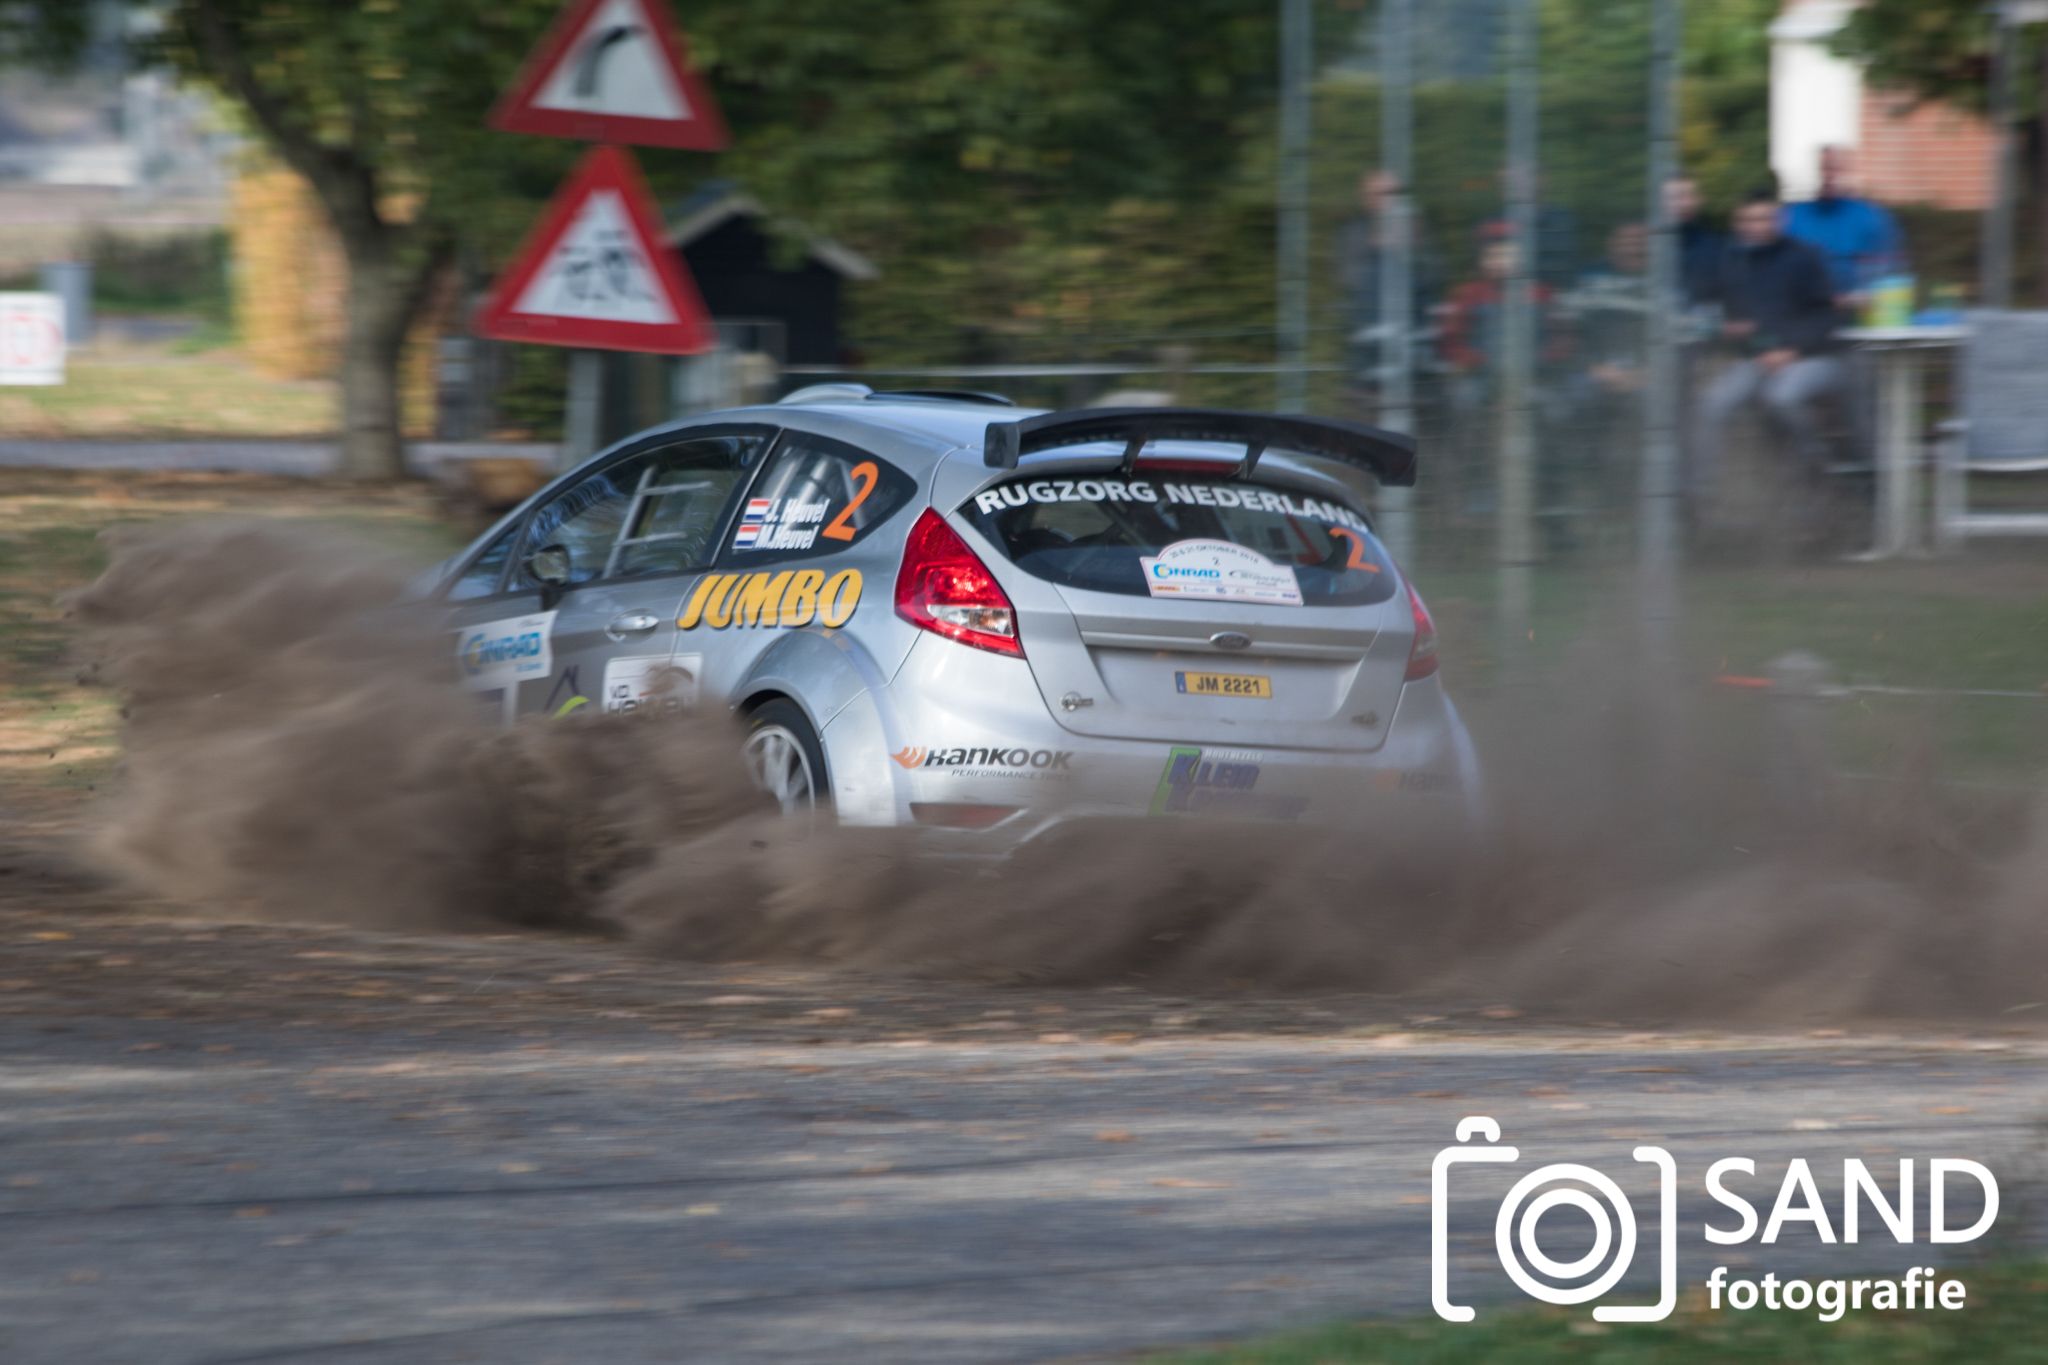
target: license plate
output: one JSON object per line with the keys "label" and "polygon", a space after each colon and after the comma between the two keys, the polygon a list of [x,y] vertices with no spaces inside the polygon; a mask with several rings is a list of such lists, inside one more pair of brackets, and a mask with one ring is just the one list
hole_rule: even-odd
{"label": "license plate", "polygon": [[1211,672],[1177,671],[1175,675],[1178,692],[1189,695],[1257,698],[1271,698],[1273,694],[1270,678],[1264,675],[1243,675]]}

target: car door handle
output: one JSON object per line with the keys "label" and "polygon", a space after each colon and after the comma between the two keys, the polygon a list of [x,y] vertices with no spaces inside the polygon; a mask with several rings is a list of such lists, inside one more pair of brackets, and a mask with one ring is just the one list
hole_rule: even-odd
{"label": "car door handle", "polygon": [[628,636],[649,633],[661,624],[662,617],[646,612],[629,612],[613,618],[606,627],[606,635],[613,640],[620,640]]}

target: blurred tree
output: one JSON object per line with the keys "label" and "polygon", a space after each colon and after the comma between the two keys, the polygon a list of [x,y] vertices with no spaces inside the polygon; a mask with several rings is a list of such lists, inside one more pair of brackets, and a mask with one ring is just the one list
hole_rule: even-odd
{"label": "blurred tree", "polygon": [[1836,39],[1836,50],[1863,63],[1873,84],[1927,98],[1947,101],[1981,111],[1985,106],[1991,66],[1991,32],[1985,0],[1869,0],[1850,15]]}
{"label": "blurred tree", "polygon": [[405,472],[400,434],[399,357],[406,334],[481,207],[497,197],[508,178],[505,156],[514,140],[494,137],[483,126],[484,113],[553,9],[552,0],[375,0],[340,7],[322,0],[176,0],[164,9],[163,49],[177,66],[233,99],[275,154],[309,183],[333,227],[349,266],[342,361],[342,472],[353,477],[396,477]]}
{"label": "blurred tree", "polygon": [[[343,473],[362,478],[398,477],[404,470],[399,421],[398,365],[403,341],[460,241],[488,232],[508,189],[522,189],[522,168],[538,168],[539,194],[572,154],[568,145],[498,137],[484,129],[485,112],[555,8],[554,0],[245,0],[133,0],[126,33],[146,58],[164,60],[225,96],[267,147],[311,186],[348,259],[346,329],[341,362]],[[80,0],[13,0],[0,7],[0,55],[51,63],[77,52],[92,35]]]}

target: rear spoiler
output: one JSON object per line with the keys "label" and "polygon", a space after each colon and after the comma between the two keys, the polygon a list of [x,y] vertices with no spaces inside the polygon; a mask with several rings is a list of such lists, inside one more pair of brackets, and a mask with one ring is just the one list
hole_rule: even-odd
{"label": "rear spoiler", "polygon": [[1417,446],[1410,436],[1342,420],[1307,416],[1186,408],[1130,407],[1071,410],[987,424],[984,447],[986,466],[1014,470],[1024,455],[1097,442],[1123,442],[1123,469],[1129,473],[1146,443],[1165,440],[1208,442],[1243,446],[1245,452],[1236,476],[1249,476],[1267,447],[1334,459],[1372,473],[1383,486],[1411,486],[1416,480]]}

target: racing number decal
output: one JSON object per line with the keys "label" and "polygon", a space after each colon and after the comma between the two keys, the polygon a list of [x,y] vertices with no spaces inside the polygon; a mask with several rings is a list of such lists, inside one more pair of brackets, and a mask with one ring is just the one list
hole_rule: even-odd
{"label": "racing number decal", "polygon": [[1376,574],[1380,572],[1379,566],[1364,557],[1365,542],[1363,537],[1347,527],[1327,527],[1328,535],[1341,538],[1350,546],[1345,568]]}
{"label": "racing number decal", "polygon": [[850,476],[859,486],[855,496],[821,532],[823,537],[840,541],[852,541],[858,533],[849,523],[853,514],[872,493],[879,481],[879,469],[874,461],[863,461],[850,469]]}

